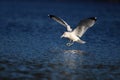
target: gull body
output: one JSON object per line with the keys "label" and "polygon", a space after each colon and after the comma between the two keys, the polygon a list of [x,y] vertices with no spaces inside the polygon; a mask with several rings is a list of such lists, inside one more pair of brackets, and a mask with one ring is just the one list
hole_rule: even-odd
{"label": "gull body", "polygon": [[69,46],[70,46],[75,42],[81,43],[82,44],[86,43],[86,42],[80,39],[87,30],[88,28],[92,27],[95,23],[97,19],[97,17],[92,17],[81,20],[75,29],[73,31],[72,29],[64,20],[60,18],[53,15],[48,15],[49,17],[61,24],[66,27],[67,31],[65,31],[61,37],[61,38],[65,37],[63,38],[67,38],[71,41],[70,42],[66,44]]}
{"label": "gull body", "polygon": [[61,37],[61,38],[65,37],[63,38],[68,38],[69,40],[73,42],[77,42],[83,44],[86,42],[84,41],[82,41],[79,37],[74,34],[74,32],[64,32],[62,36]]}

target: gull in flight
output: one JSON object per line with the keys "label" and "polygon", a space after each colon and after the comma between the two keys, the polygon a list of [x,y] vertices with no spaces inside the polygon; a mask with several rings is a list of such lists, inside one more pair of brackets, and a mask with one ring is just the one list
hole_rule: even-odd
{"label": "gull in flight", "polygon": [[62,25],[66,27],[67,31],[65,31],[61,37],[61,38],[65,37],[63,38],[67,38],[71,41],[69,42],[65,45],[70,46],[75,42],[77,42],[82,44],[86,43],[86,42],[80,39],[87,30],[88,28],[92,27],[95,23],[97,19],[97,17],[91,17],[81,20],[75,29],[73,31],[72,28],[69,26],[71,25],[69,25],[62,19],[54,15],[48,15],[50,18],[56,21]]}

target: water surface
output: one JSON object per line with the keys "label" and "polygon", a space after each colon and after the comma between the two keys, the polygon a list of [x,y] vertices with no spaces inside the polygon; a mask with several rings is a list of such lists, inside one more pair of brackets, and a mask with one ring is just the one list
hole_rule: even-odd
{"label": "water surface", "polygon": [[[120,45],[119,47],[120,41],[120,30],[119,32],[120,26],[120,8],[119,4],[94,3],[57,3],[52,3],[43,2],[45,3],[37,2],[1,2],[0,5],[0,79],[2,80],[6,79],[7,80],[60,80],[119,80],[120,78]],[[65,28],[60,25],[47,17],[48,14],[54,14],[61,17],[66,21],[74,28],[81,19],[93,16],[99,17],[95,25],[85,33],[82,39],[86,41],[87,43],[83,45],[76,43],[73,46],[69,47],[65,45],[68,41],[67,39],[60,39],[60,37],[65,30]]]}

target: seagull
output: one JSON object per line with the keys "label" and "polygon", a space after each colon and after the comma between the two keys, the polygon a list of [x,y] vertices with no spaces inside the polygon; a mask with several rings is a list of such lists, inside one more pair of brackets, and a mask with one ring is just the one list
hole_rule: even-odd
{"label": "seagull", "polygon": [[82,44],[85,44],[86,42],[80,39],[87,30],[88,28],[92,27],[95,23],[97,19],[97,17],[91,17],[84,19],[80,21],[75,29],[72,29],[70,25],[66,24],[68,23],[66,22],[62,19],[61,18],[54,15],[49,15],[47,16],[56,21],[65,27],[66,27],[67,31],[65,31],[61,37],[62,38],[66,38],[70,40],[66,45],[69,46],[73,45],[74,41],[75,42]]}

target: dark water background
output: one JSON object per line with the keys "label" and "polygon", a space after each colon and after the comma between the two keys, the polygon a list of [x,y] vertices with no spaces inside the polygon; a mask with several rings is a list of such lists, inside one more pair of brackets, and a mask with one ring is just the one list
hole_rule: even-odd
{"label": "dark water background", "polygon": [[[120,80],[120,4],[114,3],[115,4],[109,3],[83,3],[79,3],[45,2],[12,2],[0,2],[0,80]],[[68,41],[67,39],[60,39],[60,37],[66,29],[59,24],[52,20],[48,18],[47,14],[54,14],[62,18],[70,24],[74,28],[81,19],[87,18],[93,16],[99,17],[95,25],[85,33],[82,39],[86,41],[87,43],[83,45],[76,43],[73,46],[69,47],[65,45]]]}

